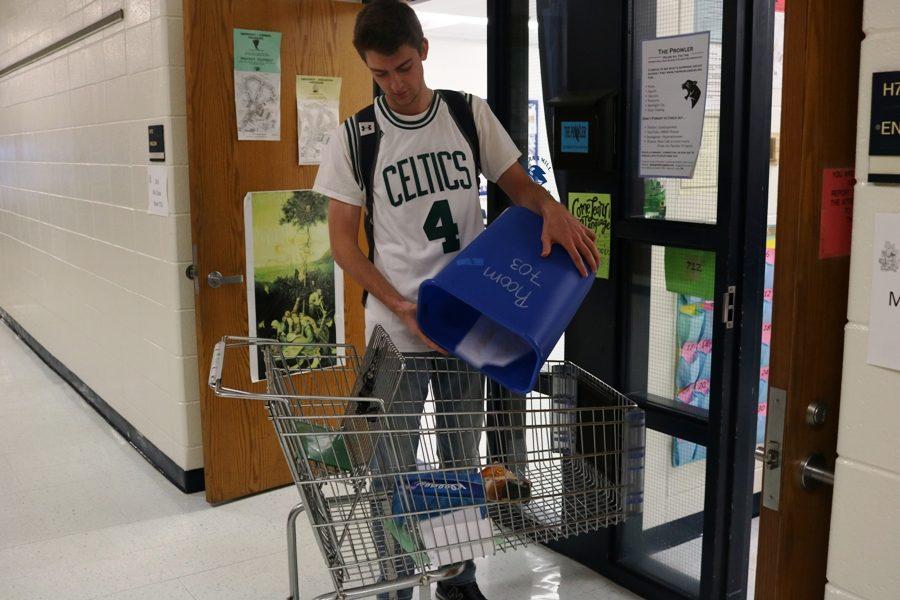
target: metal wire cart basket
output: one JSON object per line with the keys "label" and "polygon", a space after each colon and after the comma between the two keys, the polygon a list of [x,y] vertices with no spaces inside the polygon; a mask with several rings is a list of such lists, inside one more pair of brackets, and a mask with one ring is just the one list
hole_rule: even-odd
{"label": "metal wire cart basket", "polygon": [[[455,358],[401,354],[379,326],[361,358],[350,345],[296,345],[255,338],[226,337],[216,345],[208,382],[218,396],[263,400],[302,499],[287,521],[292,599],[299,600],[294,519],[304,508],[335,588],[318,599],[366,598],[381,592],[420,586],[420,598],[430,598],[430,584],[458,574],[462,561],[533,543],[552,541],[615,525],[643,509],[644,414],[635,403],[572,363],[547,361],[535,389],[526,396],[515,396]],[[268,386],[265,394],[226,388],[221,384],[225,351],[254,345],[262,354]]]}

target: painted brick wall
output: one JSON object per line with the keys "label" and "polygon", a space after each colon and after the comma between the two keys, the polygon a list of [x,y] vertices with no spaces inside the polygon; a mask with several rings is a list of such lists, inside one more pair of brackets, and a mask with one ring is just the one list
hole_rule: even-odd
{"label": "painted brick wall", "polygon": [[[126,20],[0,80],[0,306],[161,450],[184,469],[202,467],[202,460],[192,288],[183,273],[191,258],[186,139],[182,0],[5,0],[0,3],[0,67],[5,66],[123,7]],[[147,214],[147,125],[164,124],[171,214],[166,218]]]}
{"label": "painted brick wall", "polygon": [[900,598],[900,433],[900,372],[867,365],[873,227],[876,213],[900,213],[900,188],[866,183],[872,72],[900,70],[900,4],[894,0],[866,0],[864,7],[864,40],[861,47],[855,201],[848,315],[849,322],[846,329],[836,477],[829,549],[827,600],[883,600]]}

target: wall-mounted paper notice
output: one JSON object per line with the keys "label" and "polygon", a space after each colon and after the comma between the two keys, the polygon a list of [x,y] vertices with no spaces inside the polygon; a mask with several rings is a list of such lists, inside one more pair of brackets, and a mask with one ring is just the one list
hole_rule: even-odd
{"label": "wall-mounted paper notice", "polygon": [[297,76],[296,85],[298,124],[298,147],[299,165],[317,164],[321,163],[321,155],[332,131],[336,129],[339,123],[339,109],[341,78],[333,77],[319,77]]}
{"label": "wall-mounted paper notice", "polygon": [[876,214],[873,243],[874,253],[872,264],[872,276],[870,305],[868,363],[900,371],[900,214]]}
{"label": "wall-mounted paper notice", "polygon": [[148,167],[148,213],[156,215],[165,216],[169,216],[169,206],[167,190],[167,167],[155,165]]}
{"label": "wall-mounted paper notice", "polygon": [[235,29],[233,33],[234,41],[234,86],[238,140],[280,140],[281,86],[280,50],[281,32],[273,32]]}
{"label": "wall-mounted paper notice", "polygon": [[640,177],[691,178],[700,152],[706,103],[710,32],[646,40],[642,41],[641,72],[640,137]]}

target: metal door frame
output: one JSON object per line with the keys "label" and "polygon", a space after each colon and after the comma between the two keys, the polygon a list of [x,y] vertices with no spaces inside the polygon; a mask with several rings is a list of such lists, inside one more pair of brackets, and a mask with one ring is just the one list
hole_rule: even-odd
{"label": "metal door frame", "polygon": [[[722,39],[722,61],[717,218],[714,225],[652,220],[631,216],[633,185],[623,186],[627,196],[620,202],[615,236],[617,240],[711,250],[717,255],[716,268],[712,382],[709,413],[686,411],[665,400],[642,398],[649,428],[702,444],[707,448],[702,557],[699,599],[746,598],[751,518],[758,513],[758,499],[754,503],[753,480],[762,314],[763,276],[767,211],[774,5],[770,0],[727,0],[723,2]],[[627,4],[628,28],[624,49],[628,64],[623,88],[630,93],[625,124],[637,124],[632,115],[639,102],[639,82],[631,81],[634,64],[633,0]],[[737,288],[732,329],[724,324],[725,297],[730,286]],[[620,323],[630,322],[629,282],[621,284]],[[637,136],[632,128],[627,156],[636,157]],[[633,340],[623,327],[620,340],[626,349]],[[628,273],[631,254],[619,251]],[[627,381],[628,364],[621,365],[622,381]],[[677,591],[668,589],[663,594],[669,597]]]}

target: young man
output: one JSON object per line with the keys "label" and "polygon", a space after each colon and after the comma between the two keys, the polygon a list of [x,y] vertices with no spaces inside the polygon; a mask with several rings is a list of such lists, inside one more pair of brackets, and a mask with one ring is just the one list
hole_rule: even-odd
{"label": "young man", "polygon": [[[542,246],[545,257],[555,243],[565,248],[583,277],[595,273],[599,260],[592,233],[529,177],[518,161],[521,154],[482,98],[466,96],[477,132],[478,146],[476,150],[443,96],[425,85],[423,65],[429,48],[414,10],[399,0],[375,0],[362,9],[357,19],[353,43],[383,93],[375,102],[373,123],[350,118],[330,138],[313,189],[329,197],[329,229],[333,256],[342,269],[366,289],[366,337],[380,323],[399,350],[416,362],[415,374],[401,382],[399,394],[391,411],[412,415],[421,413],[431,381],[438,412],[475,413],[483,410],[482,379],[475,371],[458,374],[450,381],[447,373],[437,372],[425,377],[428,363],[445,352],[424,335],[416,324],[416,305],[419,283],[436,274],[484,229],[478,194],[478,169],[505,192],[513,202],[543,216]],[[446,419],[445,426],[470,431],[471,435],[439,436],[439,449],[444,467],[474,466],[483,418],[471,417]],[[438,584],[437,597],[441,600],[484,600],[475,581],[475,564],[467,560],[458,576]],[[411,440],[405,446],[375,453],[378,467],[387,474],[391,469],[414,470],[418,440]],[[361,164],[361,148],[367,135],[377,137],[377,152],[370,180]],[[362,210],[367,205],[369,244],[374,248],[371,262],[358,247],[357,234]],[[410,564],[383,560],[381,577],[388,581],[411,573]],[[377,526],[378,546],[387,548],[392,543]],[[404,589],[396,597],[411,598],[412,589]],[[418,428],[414,418],[402,428]],[[454,391],[443,399],[442,390]]]}

